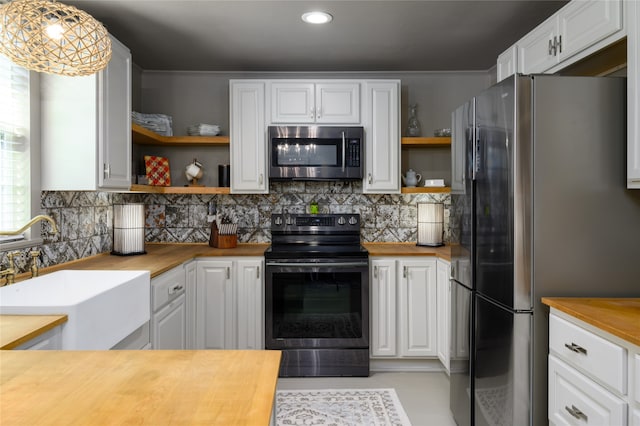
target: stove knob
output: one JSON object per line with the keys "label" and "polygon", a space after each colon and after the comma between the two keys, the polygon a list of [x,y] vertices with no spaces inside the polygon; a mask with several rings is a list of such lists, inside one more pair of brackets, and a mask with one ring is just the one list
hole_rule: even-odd
{"label": "stove knob", "polygon": [[346,223],[346,219],[342,216],[340,216],[337,221],[338,224],[340,225],[344,225]]}
{"label": "stove knob", "polygon": [[349,224],[352,225],[356,225],[358,222],[357,218],[355,216],[351,216],[349,219]]}
{"label": "stove knob", "polygon": [[275,225],[280,226],[282,225],[282,221],[283,222],[281,217],[280,216],[276,216],[278,217],[275,217]]}
{"label": "stove knob", "polygon": [[286,225],[292,225],[293,223],[292,217],[288,216],[286,218]]}

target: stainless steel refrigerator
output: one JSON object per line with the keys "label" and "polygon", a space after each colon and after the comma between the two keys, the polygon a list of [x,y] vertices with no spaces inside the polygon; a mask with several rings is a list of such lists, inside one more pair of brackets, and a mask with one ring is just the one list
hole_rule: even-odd
{"label": "stainless steel refrigerator", "polygon": [[453,171],[451,214],[452,272],[450,407],[458,425],[547,425],[548,310],[539,302],[543,296],[600,297],[640,297],[640,265],[637,248],[640,237],[640,192],[625,189],[626,145],[625,118],[626,82],[624,78],[536,76],[513,76],[486,90],[454,112],[452,153]]}

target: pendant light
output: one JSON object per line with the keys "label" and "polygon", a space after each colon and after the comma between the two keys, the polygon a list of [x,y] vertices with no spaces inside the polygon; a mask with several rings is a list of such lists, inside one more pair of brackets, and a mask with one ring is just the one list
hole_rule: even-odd
{"label": "pendant light", "polygon": [[68,76],[83,76],[93,74],[105,68],[111,57],[111,41],[107,31],[103,25],[87,13],[74,7],[51,0],[14,0],[0,7],[0,53],[6,56],[15,63],[27,69],[35,71]]}

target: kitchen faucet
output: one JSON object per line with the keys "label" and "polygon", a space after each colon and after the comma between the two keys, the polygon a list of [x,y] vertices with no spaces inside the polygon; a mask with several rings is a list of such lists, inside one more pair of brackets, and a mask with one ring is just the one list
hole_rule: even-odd
{"label": "kitchen faucet", "polygon": [[[37,215],[29,221],[29,222],[19,229],[14,231],[0,231],[0,235],[10,236],[19,235],[27,229],[33,226],[37,222],[45,220],[50,223],[54,234],[58,232],[58,231],[55,221],[49,215]],[[16,273],[14,261],[15,256],[19,254],[19,252],[14,252],[7,255],[9,265],[7,269],[0,270],[0,277],[6,277],[6,286],[15,282],[15,275]],[[37,263],[37,258],[40,254],[40,250],[34,250],[30,252],[31,258],[31,264],[30,269],[33,277],[38,276],[39,273]]]}

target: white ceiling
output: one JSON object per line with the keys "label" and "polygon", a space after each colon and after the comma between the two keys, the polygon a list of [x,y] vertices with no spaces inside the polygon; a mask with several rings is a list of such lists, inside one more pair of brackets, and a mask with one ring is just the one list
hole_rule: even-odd
{"label": "white ceiling", "polygon": [[[131,49],[134,62],[144,70],[253,71],[419,71],[486,70],[492,67],[500,53],[565,4],[567,0],[512,0],[490,1],[478,0],[350,1],[328,0],[248,1],[200,0],[196,1],[150,0],[61,0],[89,12],[105,24],[110,32]],[[335,16],[330,24],[319,26],[302,23],[300,16],[309,10],[323,10]]]}

